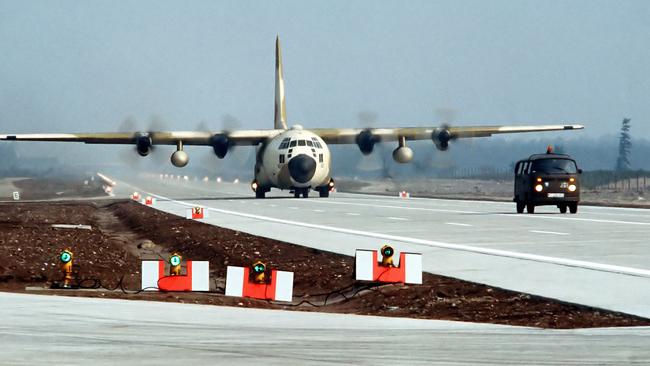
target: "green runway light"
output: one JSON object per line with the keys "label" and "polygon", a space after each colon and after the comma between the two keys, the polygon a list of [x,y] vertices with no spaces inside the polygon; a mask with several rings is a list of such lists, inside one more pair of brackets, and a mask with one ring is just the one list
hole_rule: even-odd
{"label": "green runway light", "polygon": [[392,256],[394,253],[393,248],[389,246],[385,246],[382,251],[382,254],[385,256]]}
{"label": "green runway light", "polygon": [[177,266],[181,264],[181,260],[180,256],[175,256],[177,255],[170,257],[170,264],[174,266]]}
{"label": "green runway light", "polygon": [[71,254],[69,252],[65,251],[60,254],[60,258],[61,262],[66,263],[70,262],[72,258]]}

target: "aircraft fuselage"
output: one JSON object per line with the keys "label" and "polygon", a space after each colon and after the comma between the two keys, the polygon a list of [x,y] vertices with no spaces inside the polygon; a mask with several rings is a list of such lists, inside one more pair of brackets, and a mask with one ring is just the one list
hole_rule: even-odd
{"label": "aircraft fuselage", "polygon": [[293,189],[314,188],[326,186],[331,178],[331,157],[329,149],[323,140],[317,135],[298,126],[291,128],[282,132],[258,146],[255,170],[255,180],[260,187],[266,188]]}

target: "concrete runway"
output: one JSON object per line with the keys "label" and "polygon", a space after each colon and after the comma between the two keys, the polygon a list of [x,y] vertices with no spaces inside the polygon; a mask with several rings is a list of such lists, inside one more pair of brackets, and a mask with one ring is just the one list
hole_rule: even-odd
{"label": "concrete runway", "polygon": [[316,365],[412,365],[417,364],[468,365],[496,365],[515,364],[538,365],[598,365],[650,364],[650,328],[620,328],[576,330],[548,330],[470,323],[317,313],[277,311],[187,304],[0,293],[0,323],[1,365],[149,365],[180,364],[185,365],[240,364],[287,365],[305,364]]}
{"label": "concrete runway", "polygon": [[[650,327],[570,330],[548,330],[485,324],[318,313],[276,311],[186,304],[0,293],[0,343],[3,347],[0,365],[68,364],[73,365],[106,365],[121,364],[158,365],[169,362],[195,364],[239,364],[244,363],[276,365],[297,364],[331,365],[390,364],[496,365],[513,364],[541,365],[650,364]],[[287,193],[274,192],[269,199],[255,200],[247,184],[187,182],[131,177],[115,186],[116,195],[125,197],[134,191],[159,195],[155,208],[183,216],[186,209],[198,204],[211,208],[209,223],[313,247],[353,255],[356,248],[377,248],[389,241],[399,249],[422,252],[427,271],[566,300],[648,316],[650,305],[649,251],[645,237],[650,221],[648,211],[582,207],[580,215],[559,215],[543,208],[540,215],[514,215],[512,205],[482,202],[408,199],[336,193],[328,199],[287,199]]]}
{"label": "concrete runway", "polygon": [[209,207],[211,217],[206,222],[221,226],[302,245],[353,255],[356,248],[378,248],[386,242],[392,243],[397,249],[423,253],[423,264],[426,271],[572,302],[650,317],[650,210],[581,206],[578,215],[559,214],[554,207],[537,208],[540,213],[517,215],[511,203],[402,198],[336,193],[329,198],[292,199],[288,193],[274,190],[268,199],[255,199],[247,183],[236,184],[169,179],[163,180],[156,177],[130,178],[118,184],[115,191],[118,196],[126,196],[135,190],[159,196],[156,208],[183,216],[186,209],[195,205]]}

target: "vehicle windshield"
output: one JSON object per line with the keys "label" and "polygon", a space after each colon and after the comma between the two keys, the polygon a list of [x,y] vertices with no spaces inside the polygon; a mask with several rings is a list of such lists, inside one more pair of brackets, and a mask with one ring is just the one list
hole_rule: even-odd
{"label": "vehicle windshield", "polygon": [[577,168],[576,164],[573,160],[565,159],[550,158],[546,159],[534,160],[532,165],[531,172],[538,172],[550,174],[577,174]]}

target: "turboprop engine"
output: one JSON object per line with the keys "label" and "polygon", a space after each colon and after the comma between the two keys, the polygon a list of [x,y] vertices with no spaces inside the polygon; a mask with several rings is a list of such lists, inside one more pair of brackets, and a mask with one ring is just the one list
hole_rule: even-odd
{"label": "turboprop engine", "polygon": [[441,151],[446,151],[449,146],[449,142],[452,138],[451,132],[446,128],[436,128],[432,134],[432,139],[437,149]]}
{"label": "turboprop engine", "polygon": [[151,137],[145,134],[142,134],[136,137],[136,149],[139,155],[145,157],[143,156],[147,156],[150,153],[152,145],[152,141]]}
{"label": "turboprop engine", "polygon": [[214,151],[218,158],[223,159],[226,155],[230,146],[230,142],[227,136],[223,134],[215,134],[211,139],[211,144],[214,150]]}
{"label": "turboprop engine", "polygon": [[371,130],[364,130],[357,135],[356,142],[362,154],[367,155],[371,154],[374,148],[375,143],[378,142],[378,138],[372,134]]}

